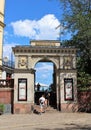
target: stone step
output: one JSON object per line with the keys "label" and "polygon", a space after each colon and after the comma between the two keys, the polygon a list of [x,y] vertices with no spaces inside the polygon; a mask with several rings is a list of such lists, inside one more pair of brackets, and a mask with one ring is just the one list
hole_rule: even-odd
{"label": "stone step", "polygon": [[[46,107],[45,106],[45,111],[49,113],[50,112],[57,112],[57,109],[54,108],[50,106]],[[34,105],[34,108],[33,109],[39,112],[40,112],[40,106],[38,105]]]}
{"label": "stone step", "polygon": [[49,106],[50,107],[47,107],[46,111],[49,112],[57,112],[57,109],[54,108]]}

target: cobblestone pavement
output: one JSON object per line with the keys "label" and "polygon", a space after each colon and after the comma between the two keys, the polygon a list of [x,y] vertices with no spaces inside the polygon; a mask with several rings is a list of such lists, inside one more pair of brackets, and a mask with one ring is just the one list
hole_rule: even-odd
{"label": "cobblestone pavement", "polygon": [[87,130],[91,130],[91,114],[89,113],[64,113],[58,112],[54,112],[52,113],[43,113],[42,115],[34,114],[35,113],[27,114],[17,114],[9,115],[11,114],[5,115],[1,115],[0,118],[0,130],[84,130],[82,129]]}

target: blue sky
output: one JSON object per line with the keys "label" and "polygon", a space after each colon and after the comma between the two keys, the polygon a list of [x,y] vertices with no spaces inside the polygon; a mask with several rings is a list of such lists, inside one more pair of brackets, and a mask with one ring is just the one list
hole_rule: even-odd
{"label": "blue sky", "polygon": [[[63,11],[59,2],[59,0],[6,0],[5,7],[5,17],[4,21],[6,25],[5,29],[4,30],[4,41],[3,52],[3,56],[6,57],[6,56],[11,57],[11,50],[12,46],[19,45],[28,45],[30,44],[30,40],[60,40],[60,28],[56,29],[56,28],[60,23],[61,16]],[[48,63],[40,63],[42,64],[37,64],[36,68],[37,72],[36,77],[38,82],[41,82],[46,84],[50,84],[52,81],[53,65]],[[63,29],[62,27],[61,25],[61,29]],[[7,48],[7,52],[6,50],[5,48]],[[64,36],[61,37],[64,38]],[[44,70],[44,74],[43,72]]]}

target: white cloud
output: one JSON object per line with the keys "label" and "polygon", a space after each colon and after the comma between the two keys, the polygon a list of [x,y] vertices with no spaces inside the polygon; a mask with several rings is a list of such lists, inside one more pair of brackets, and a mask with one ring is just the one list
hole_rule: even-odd
{"label": "white cloud", "polygon": [[17,46],[15,45],[19,45],[16,43],[12,43],[10,44],[6,42],[5,43],[3,46],[3,57],[7,57],[10,61],[11,59],[11,58],[13,55],[12,51],[12,47]]}
{"label": "white cloud", "polygon": [[37,63],[35,68],[36,70],[36,82],[40,82],[38,83],[42,82],[46,84],[51,84],[49,83],[54,81],[52,81],[53,79],[52,75],[53,77],[53,63],[49,62],[40,62],[38,63]]}
{"label": "white cloud", "polygon": [[31,39],[39,40],[43,39],[41,40],[55,40],[59,37],[60,29],[61,28],[56,29],[56,28],[60,23],[58,19],[52,14],[47,14],[49,15],[46,15],[42,18],[39,20],[31,20],[25,19],[27,20],[21,20],[14,22],[11,23],[12,28],[13,26],[14,34],[18,36],[27,37]]}
{"label": "white cloud", "polygon": [[35,67],[35,68],[37,72],[43,72],[48,73],[49,71],[53,71],[53,66],[50,62],[49,64],[44,62],[42,64],[40,61],[39,66]]}

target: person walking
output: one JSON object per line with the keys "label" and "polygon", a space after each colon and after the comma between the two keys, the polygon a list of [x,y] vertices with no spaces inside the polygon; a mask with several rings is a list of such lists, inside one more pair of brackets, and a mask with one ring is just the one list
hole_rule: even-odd
{"label": "person walking", "polygon": [[47,107],[49,107],[50,103],[50,93],[48,92],[46,96],[47,102]]}
{"label": "person walking", "polygon": [[45,113],[45,100],[46,102],[45,97],[43,94],[39,99],[40,109],[40,114],[43,113]]}
{"label": "person walking", "polygon": [[46,107],[49,107],[50,103],[50,94],[46,89],[45,93],[46,103]]}

